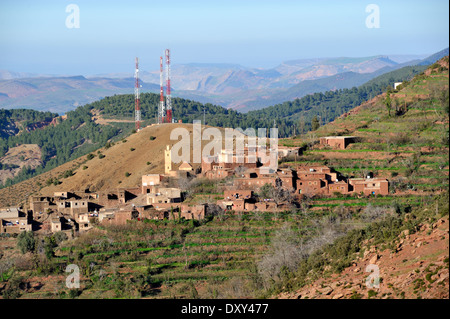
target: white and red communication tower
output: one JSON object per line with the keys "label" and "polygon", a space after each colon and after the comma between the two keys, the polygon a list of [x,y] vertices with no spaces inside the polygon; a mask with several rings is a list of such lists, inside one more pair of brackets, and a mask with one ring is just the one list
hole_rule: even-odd
{"label": "white and red communication tower", "polygon": [[166,60],[166,75],[167,79],[166,100],[166,122],[171,124],[172,120],[172,114],[171,95],[170,74],[170,50],[166,48],[165,52]]}
{"label": "white and red communication tower", "polygon": [[140,101],[139,86],[140,88],[139,81],[139,72],[138,61],[138,57],[136,57],[135,62],[136,65],[135,70],[135,127],[137,132],[140,128],[141,114],[140,107]]}
{"label": "white and red communication tower", "polygon": [[173,118],[172,117],[171,91],[170,76],[170,50],[166,48],[165,52],[166,64],[166,98],[164,102],[164,77],[163,56],[160,57],[160,99],[158,109],[158,124],[167,123],[172,123]]}
{"label": "white and red communication tower", "polygon": [[163,58],[161,55],[160,60],[160,100],[158,110],[158,123],[160,124],[164,122],[165,118],[165,108],[164,97],[163,78]]}

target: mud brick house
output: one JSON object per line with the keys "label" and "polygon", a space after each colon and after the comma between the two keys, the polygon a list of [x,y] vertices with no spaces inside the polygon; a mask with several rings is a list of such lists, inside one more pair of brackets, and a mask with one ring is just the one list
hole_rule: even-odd
{"label": "mud brick house", "polygon": [[51,232],[58,232],[62,230],[62,225],[61,218],[59,217],[55,217],[51,219]]}
{"label": "mud brick house", "polygon": [[200,220],[205,218],[206,212],[206,205],[203,204],[190,206],[190,205],[183,204],[182,206],[181,204],[181,218],[184,218],[188,220],[193,219]]}
{"label": "mud brick house", "polygon": [[284,205],[276,203],[273,199],[264,199],[259,201],[255,198],[252,190],[228,190],[224,192],[224,199],[216,202],[221,207],[226,210],[238,211],[242,212],[247,211],[247,212],[254,211],[270,212],[279,211],[285,209]]}
{"label": "mud brick house", "polygon": [[[244,211],[251,212],[255,211],[264,212],[269,212],[282,211],[284,206],[282,205],[277,204],[275,201],[271,200],[265,200],[258,202],[249,202],[242,200],[240,201],[244,201],[244,205],[240,205],[239,201],[236,206],[234,205],[228,208],[228,207],[225,209],[230,209],[234,211]],[[234,204],[237,202],[236,201],[232,203]]]}
{"label": "mud brick house", "polygon": [[81,214],[79,214],[76,218],[76,222],[78,223],[79,231],[86,231],[93,227],[92,226],[89,219],[90,215],[91,214],[85,213]]}
{"label": "mud brick house", "polygon": [[114,214],[117,209],[113,208],[101,208],[98,213],[98,221],[101,222],[102,222],[104,218],[105,220],[110,219],[114,217]]}
{"label": "mud brick house", "polygon": [[241,211],[245,210],[246,204],[250,202],[254,202],[253,194],[253,190],[237,190],[234,189],[230,190],[224,190],[224,199],[216,202],[222,209],[229,210],[234,210]]}
{"label": "mud brick house", "polygon": [[[203,219],[206,215],[206,204],[192,205],[185,204],[179,203],[157,203],[153,205],[154,211],[150,213],[150,219],[171,219],[184,218],[188,220],[193,219]],[[148,214],[144,216],[145,218]]]}
{"label": "mud brick house", "polygon": [[294,171],[290,169],[278,169],[275,173],[280,182],[282,183],[278,185],[286,189],[295,189],[295,184],[294,180],[295,178]]}
{"label": "mud brick house", "polygon": [[328,186],[328,181],[326,178],[314,177],[306,177],[308,178],[298,179],[296,182],[296,190],[297,194],[308,195],[317,195],[315,194],[325,195],[329,193]]}
{"label": "mud brick house", "polygon": [[65,199],[67,199],[71,197],[71,193],[67,192],[54,192],[54,195],[52,195],[56,198]]}
{"label": "mud brick house", "polygon": [[58,212],[64,214],[68,214],[72,216],[76,216],[80,214],[83,214],[88,213],[89,209],[88,208],[88,201],[84,200],[74,200],[68,199],[70,200],[56,200],[56,204]]}
{"label": "mud brick house", "polygon": [[102,218],[101,222],[102,224],[113,225],[126,225],[128,220],[136,220],[139,216],[139,212],[132,208],[130,209],[118,210],[114,212],[114,217],[110,216],[108,217]]}
{"label": "mud brick house", "polygon": [[178,170],[183,171],[189,171],[187,172],[193,171],[193,167],[188,163],[185,160],[178,168]]}
{"label": "mud brick house", "polygon": [[331,171],[330,167],[324,166],[299,166],[296,173],[297,177],[296,184],[296,193],[304,195],[325,195],[329,194],[329,185],[337,181],[337,173]]}
{"label": "mud brick house", "polygon": [[321,145],[327,145],[334,149],[342,149],[340,150],[346,149],[347,146],[352,143],[355,143],[357,137],[353,136],[329,136],[327,137],[320,137],[319,141]]}
{"label": "mud brick house", "polygon": [[115,190],[103,192],[98,192],[98,197],[97,204],[106,207],[112,207],[127,203],[129,201],[134,198],[138,195],[142,193],[142,189],[137,187],[137,188],[128,189],[124,189],[120,188]]}
{"label": "mud brick house", "polygon": [[245,199],[249,199],[253,197],[253,191],[251,190],[225,190],[224,193],[224,200],[230,200]]}
{"label": "mud brick house", "polygon": [[259,175],[254,171],[250,172],[245,172],[244,174],[240,174],[240,177],[234,179],[233,183],[235,189],[239,190],[246,189],[252,189],[257,190],[266,184],[269,184],[276,188],[277,184],[277,176],[270,174]]}
{"label": "mud brick house", "polygon": [[286,157],[290,157],[298,155],[300,155],[300,148],[298,147],[290,147],[278,145],[278,159],[280,159]]}
{"label": "mud brick house", "polygon": [[220,154],[215,155],[211,155],[202,157],[201,170],[204,176],[206,172],[216,170],[233,170],[240,166],[251,169],[252,168],[257,168],[258,164],[257,157],[253,155],[244,152],[240,153],[237,153],[225,150],[222,150]]}
{"label": "mud brick house", "polygon": [[353,187],[353,192],[358,193],[362,193],[367,196],[368,195],[389,195],[389,184],[388,180],[384,179],[372,178],[368,179],[358,178],[354,178],[349,180],[349,184]]}
{"label": "mud brick house", "polygon": [[330,181],[328,182],[333,182],[337,180],[337,173],[335,172],[331,172],[331,168],[330,168],[326,166],[298,166],[296,172],[298,180],[299,179],[318,178],[326,180]]}
{"label": "mud brick house", "polygon": [[238,175],[239,176],[233,180],[234,188],[238,190],[249,189],[257,190],[266,184],[270,184],[274,187],[288,189],[295,189],[294,176],[293,171],[289,169],[278,170],[271,174],[261,174],[258,168],[252,170],[248,170]]}
{"label": "mud brick house", "polygon": [[229,168],[223,168],[225,167],[219,165],[215,165],[212,170],[206,171],[204,174],[205,177],[209,179],[222,179],[227,177],[232,176],[235,174],[234,170]]}
{"label": "mud brick house", "polygon": [[49,209],[56,208],[56,204],[54,203],[54,199],[55,198],[51,197],[30,196],[29,199],[29,207],[31,211],[36,214],[37,213],[43,213],[47,211]]}
{"label": "mud brick house", "polygon": [[156,185],[160,185],[164,178],[164,176],[160,174],[148,174],[146,175],[142,175],[142,180],[141,193],[143,194],[151,192],[148,190],[150,189]]}
{"label": "mud brick house", "polygon": [[6,208],[0,208],[0,233],[18,233],[24,231],[32,231],[32,225],[28,223],[28,218],[27,214],[21,211],[19,207],[10,207]]}
{"label": "mud brick house", "polygon": [[333,195],[334,193],[347,194],[351,193],[353,188],[351,185],[349,185],[348,181],[337,181],[339,182],[332,183],[328,185],[330,195]]}
{"label": "mud brick house", "polygon": [[154,192],[147,194],[147,204],[164,203],[177,203],[181,202],[181,190],[178,188],[163,188],[162,187],[154,189]]}

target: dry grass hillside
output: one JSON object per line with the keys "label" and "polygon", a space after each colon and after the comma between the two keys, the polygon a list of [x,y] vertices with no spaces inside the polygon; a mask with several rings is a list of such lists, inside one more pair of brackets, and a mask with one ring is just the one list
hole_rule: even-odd
{"label": "dry grass hillside", "polygon": [[[28,196],[34,194],[50,195],[56,191],[78,191],[88,189],[92,191],[102,191],[119,187],[128,188],[140,186],[142,174],[164,173],[164,150],[167,145],[174,145],[178,140],[170,140],[170,132],[176,128],[185,128],[190,132],[191,140],[191,155],[193,144],[193,124],[165,124],[163,125],[151,125],[121,141],[117,142],[109,147],[101,149],[97,152],[91,154],[96,156],[91,159],[86,155],[33,178],[4,189],[0,189],[0,207],[12,205],[18,205],[26,201]],[[66,171],[71,171],[73,176],[64,177]],[[49,183],[50,180],[58,180],[60,184]],[[208,144],[208,140],[202,142],[202,147]],[[195,163],[192,167],[196,168],[201,165]],[[173,164],[173,169],[177,168],[179,164]]]}

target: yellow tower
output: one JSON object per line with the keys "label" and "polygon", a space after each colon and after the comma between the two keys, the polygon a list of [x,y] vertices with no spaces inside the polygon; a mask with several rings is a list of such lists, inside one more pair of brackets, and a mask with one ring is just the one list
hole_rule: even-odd
{"label": "yellow tower", "polygon": [[172,169],[171,152],[170,147],[169,145],[166,146],[165,155],[165,174],[171,174],[169,173],[173,170]]}

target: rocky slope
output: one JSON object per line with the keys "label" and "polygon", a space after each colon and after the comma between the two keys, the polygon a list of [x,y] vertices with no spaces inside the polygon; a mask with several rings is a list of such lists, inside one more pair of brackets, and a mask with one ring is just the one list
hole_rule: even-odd
{"label": "rocky slope", "polygon": [[[406,230],[397,238],[395,251],[385,249],[366,241],[363,256],[355,259],[352,266],[345,269],[342,273],[333,275],[327,278],[322,278],[292,293],[282,293],[276,297],[283,299],[351,299],[360,298],[365,299],[369,298],[384,299],[414,299],[419,298],[428,299],[432,298],[445,299],[449,298],[449,220],[448,215],[431,224],[423,224],[418,232],[410,234]],[[371,264],[379,266],[380,279],[379,288],[366,283],[371,273],[366,271],[366,267]]]}

